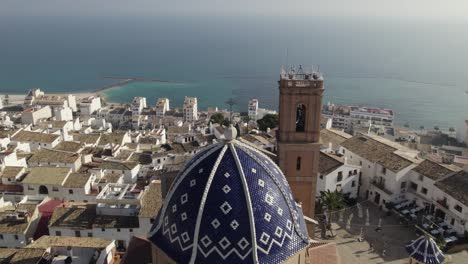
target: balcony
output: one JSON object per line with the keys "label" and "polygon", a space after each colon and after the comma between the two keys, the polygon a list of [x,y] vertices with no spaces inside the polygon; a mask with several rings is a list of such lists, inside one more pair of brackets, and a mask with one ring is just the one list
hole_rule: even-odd
{"label": "balcony", "polygon": [[441,206],[446,209],[449,209],[449,207],[448,203],[446,199],[440,199],[435,201]]}
{"label": "balcony", "polygon": [[370,183],[376,187],[384,192],[389,195],[393,195],[393,193],[389,190],[385,188],[385,183],[381,181],[374,180]]}

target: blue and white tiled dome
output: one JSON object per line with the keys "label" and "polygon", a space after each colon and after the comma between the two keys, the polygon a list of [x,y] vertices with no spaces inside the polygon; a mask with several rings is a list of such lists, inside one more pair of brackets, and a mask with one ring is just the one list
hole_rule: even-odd
{"label": "blue and white tiled dome", "polygon": [[426,264],[440,264],[444,262],[445,258],[444,254],[437,245],[437,243],[431,238],[427,236],[421,236],[421,237],[407,244],[405,247],[410,257],[415,259],[420,262]]}
{"label": "blue and white tiled dome", "polygon": [[196,155],[177,176],[156,219],[149,236],[150,240],[177,263],[281,263],[309,245],[309,239],[301,209],[296,205],[285,177],[276,164],[260,151],[235,140],[213,145]]}

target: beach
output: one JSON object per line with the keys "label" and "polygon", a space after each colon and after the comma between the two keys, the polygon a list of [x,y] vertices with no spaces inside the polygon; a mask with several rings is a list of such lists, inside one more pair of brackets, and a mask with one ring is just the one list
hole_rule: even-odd
{"label": "beach", "polygon": [[[23,104],[26,94],[8,94],[9,98],[9,105],[16,105]],[[85,92],[79,92],[77,93],[68,93],[75,96],[77,101],[78,102],[83,99],[92,96],[96,96],[98,95],[104,98],[106,97],[99,93]],[[45,91],[46,95],[51,96],[55,95],[60,96],[65,96],[69,94],[67,93],[58,93],[50,94]],[[3,100],[6,94],[1,94],[0,92],[0,96]]]}

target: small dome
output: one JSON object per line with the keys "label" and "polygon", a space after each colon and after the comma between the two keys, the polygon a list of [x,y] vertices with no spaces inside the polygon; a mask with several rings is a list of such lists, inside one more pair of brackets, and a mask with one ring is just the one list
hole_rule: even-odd
{"label": "small dome", "polygon": [[438,264],[443,263],[445,259],[444,255],[437,245],[437,244],[431,237],[422,236],[421,237],[411,242],[405,246],[406,250],[411,257],[422,263],[429,264]]}
{"label": "small dome", "polygon": [[171,187],[149,235],[150,240],[175,261],[179,263],[281,263],[309,245],[309,239],[301,209],[294,201],[288,182],[276,164],[260,151],[237,141],[233,140],[210,146],[195,156],[178,175]]}

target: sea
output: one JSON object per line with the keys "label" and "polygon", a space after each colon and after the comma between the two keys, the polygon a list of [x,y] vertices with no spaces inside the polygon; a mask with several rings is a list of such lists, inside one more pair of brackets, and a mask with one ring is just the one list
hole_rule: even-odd
{"label": "sea", "polygon": [[246,111],[249,98],[258,98],[262,108],[278,109],[278,79],[281,66],[296,65],[319,70],[325,75],[325,92],[323,103],[375,106],[394,109],[397,125],[407,124],[413,128],[438,126],[444,128],[461,126],[468,115],[468,20],[389,18],[259,16],[233,17],[214,16],[210,17],[167,16],[147,17],[24,17],[2,16],[0,20],[0,94],[22,94],[33,88],[40,88],[49,93],[88,92],[118,81],[104,78],[110,76],[167,80],[172,82],[134,82],[104,91],[109,102],[130,102],[134,96],[145,96],[149,105],[155,105],[157,97],[169,97],[173,106],[181,106],[185,96],[198,96],[199,107],[217,106],[225,109],[228,98],[234,98],[236,110]]}

